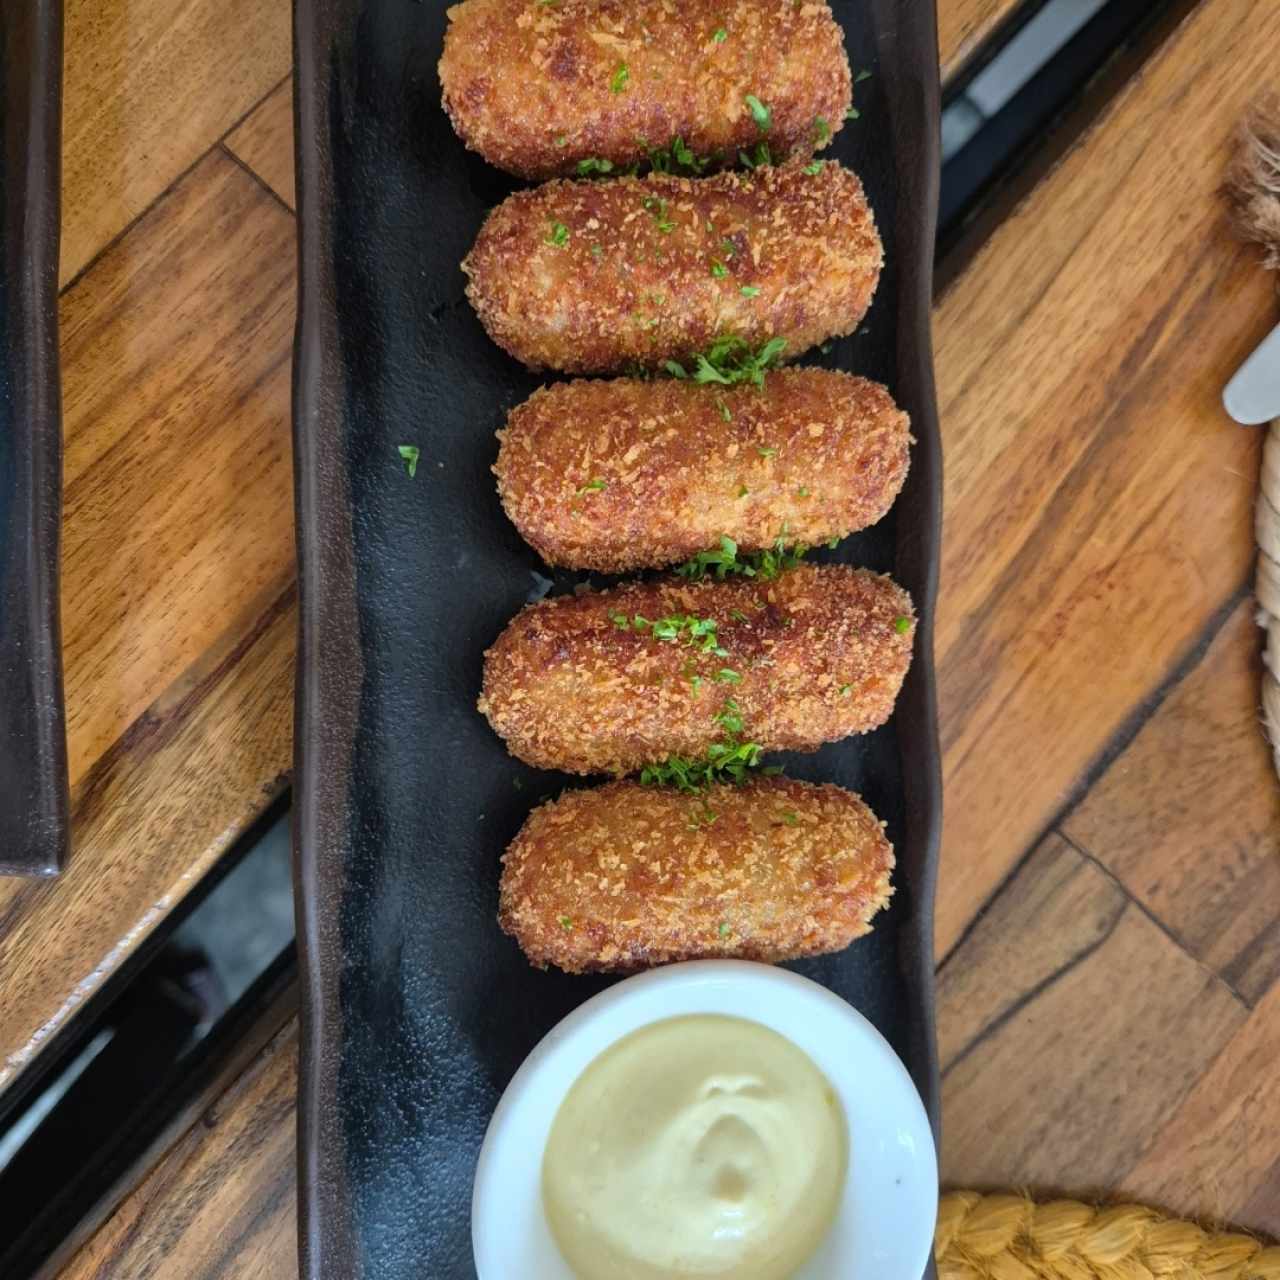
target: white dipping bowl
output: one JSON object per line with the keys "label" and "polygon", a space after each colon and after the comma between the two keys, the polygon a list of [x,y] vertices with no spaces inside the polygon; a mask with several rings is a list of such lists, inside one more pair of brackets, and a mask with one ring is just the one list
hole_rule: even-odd
{"label": "white dipping bowl", "polygon": [[478,1280],[576,1280],[552,1236],[543,1208],[541,1162],[553,1122],[564,1097],[583,1071],[616,1041],[645,1026],[673,1017],[714,1013],[754,1021],[776,1031],[807,1053],[836,1090],[849,1126],[849,1165],[845,1188],[831,1231],[793,1280],[920,1280],[930,1255],[938,1202],[937,1156],[927,1115],[909,1074],[886,1041],[868,1020],[827,988],[781,968],[741,961],[695,961],[670,966],[626,979],[584,1003],[549,1032],[517,1071],[495,1110],[480,1153],[473,1190],[471,1235]]}

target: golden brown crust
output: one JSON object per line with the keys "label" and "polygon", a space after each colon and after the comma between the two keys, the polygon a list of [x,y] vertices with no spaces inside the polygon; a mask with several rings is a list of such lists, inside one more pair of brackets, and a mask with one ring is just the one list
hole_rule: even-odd
{"label": "golden brown crust", "polygon": [[[825,0],[794,4],[780,0],[571,0],[468,0],[451,8],[439,70],[445,108],[463,142],[497,166],[528,179],[575,173],[580,159],[604,158],[623,170],[679,135],[699,157],[723,152],[730,159],[766,138],[776,159],[809,155],[841,127],[852,97],[850,70],[840,31]],[[750,94],[769,107],[772,119],[767,133],[758,127],[745,101]]]}
{"label": "golden brown crust", "polygon": [[684,561],[730,536],[744,552],[767,548],[787,528],[790,541],[817,545],[873,524],[886,513],[902,486],[909,462],[909,420],[882,386],[856,376],[814,368],[792,368],[768,373],[763,389],[748,385],[729,388],[673,380],[582,380],[545,387],[510,413],[495,468],[503,507],[522,535],[549,564],[612,573]]}
{"label": "golden brown crust", "polygon": [[870,930],[869,920],[889,901],[893,851],[877,818],[859,797],[834,785],[817,785],[778,777],[752,780],[741,786],[716,786],[697,796],[625,781],[567,793],[533,811],[503,858],[499,920],[536,966],[555,965],[570,972],[619,971],[695,958],[732,957],[774,962],[837,951]]}
{"label": "golden brown crust", "polygon": [[[673,755],[700,758],[726,734],[719,717],[730,698],[744,723],[739,736],[768,750],[812,750],[824,743],[875,728],[888,718],[910,662],[915,619],[909,595],[888,578],[846,566],[802,564],[774,579],[689,582],[673,577],[544,601],[525,607],[486,653],[481,708],[513,754],[533,766],[579,773],[623,773]],[[636,616],[652,621],[678,615],[715,620],[720,655],[685,639],[664,640],[633,624]]]}
{"label": "golden brown crust", "polygon": [[530,367],[588,373],[620,370],[635,362],[648,368],[707,349],[717,338],[732,334],[757,347],[774,337],[785,339],[787,359],[858,326],[875,291],[884,254],[859,178],[830,161],[814,174],[794,165],[694,180],[660,176],[602,181],[557,181],[514,194],[490,214],[462,267],[468,276],[467,293],[492,340]]}

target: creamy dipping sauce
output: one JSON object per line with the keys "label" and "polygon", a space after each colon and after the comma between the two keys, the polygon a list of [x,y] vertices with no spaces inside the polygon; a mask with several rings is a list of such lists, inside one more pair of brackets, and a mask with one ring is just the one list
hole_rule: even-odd
{"label": "creamy dipping sauce", "polygon": [[832,1086],[807,1055],[788,1039],[757,1023],[724,1015],[677,1017],[647,1026],[620,1040],[591,1063],[572,1086],[554,1120],[543,1159],[543,1199],[548,1222],[563,1255],[580,1280],[703,1280],[709,1276],[737,1280],[785,1280],[812,1254],[831,1225],[843,1191],[848,1161],[847,1121]]}

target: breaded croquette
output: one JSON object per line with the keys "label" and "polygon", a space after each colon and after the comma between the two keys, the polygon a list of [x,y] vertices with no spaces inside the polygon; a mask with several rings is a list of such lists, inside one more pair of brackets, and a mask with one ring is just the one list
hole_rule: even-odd
{"label": "breaded croquette", "polygon": [[469,297],[492,340],[527,366],[583,373],[620,371],[634,363],[650,368],[694,356],[729,334],[756,348],[780,338],[788,360],[831,337],[853,332],[869,306],[883,262],[882,245],[858,177],[830,161],[818,166],[769,167],[693,180],[660,175],[604,181],[557,181],[513,194],[490,214],[463,264]]}
{"label": "breaded croquette", "polygon": [[486,653],[480,708],[514,755],[532,766],[578,773],[624,773],[671,756],[700,759],[715,745],[736,739],[769,750],[804,750],[879,726],[889,717],[910,662],[915,622],[910,596],[888,578],[842,565],[801,564],[770,580],[689,581],[676,576],[542,601],[522,609]]}
{"label": "breaded croquette", "polygon": [[545,387],[510,413],[495,468],[503,507],[524,538],[552,565],[612,573],[684,561],[729,536],[742,551],[755,552],[773,544],[784,527],[795,541],[816,545],[871,525],[886,513],[901,488],[908,467],[909,421],[882,386],[847,374],[815,368],[790,368],[767,373],[763,386],[720,387],[670,379],[581,380]]}
{"label": "breaded croquette", "polygon": [[451,8],[439,70],[445,108],[462,140],[491,163],[527,179],[576,174],[582,162],[599,172],[648,162],[652,150],[667,147],[676,136],[699,160],[719,155],[731,162],[765,142],[776,162],[789,156],[808,157],[841,127],[851,102],[851,76],[841,32],[824,1],[796,5],[767,0],[577,0],[468,0]]}
{"label": "breaded croquette", "polygon": [[840,788],[775,777],[753,779],[739,786],[719,784],[695,795],[625,781],[568,793],[533,810],[503,858],[499,920],[536,966],[554,965],[570,972],[626,970],[694,958],[733,957],[775,962],[837,951],[870,930],[869,920],[889,901],[893,850],[874,814],[858,796]]}

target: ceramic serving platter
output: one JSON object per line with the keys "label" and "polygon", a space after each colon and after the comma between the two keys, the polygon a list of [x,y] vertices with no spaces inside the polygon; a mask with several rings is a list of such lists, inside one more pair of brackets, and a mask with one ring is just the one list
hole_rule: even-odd
{"label": "ceramic serving platter", "polygon": [[68,840],[66,756],[58,617],[58,580],[61,494],[61,435],[57,332],[62,25],[61,0],[0,0],[0,258],[0,874],[52,875],[63,865]]}
{"label": "ceramic serving platter", "polygon": [[[545,590],[570,591],[581,576],[549,573],[502,515],[490,470],[504,413],[540,383],[488,340],[466,300],[460,264],[486,214],[515,184],[462,147],[443,112],[436,69],[446,20],[442,0],[297,0],[296,30],[301,287],[295,370],[296,483],[302,594],[296,761],[296,873],[305,986],[299,1126],[302,1273],[308,1277],[447,1280],[473,1276],[468,1209],[476,1157],[495,1102],[526,1054],[555,1022],[610,980],[535,971],[495,923],[499,857],[534,803],[577,782],[514,761],[475,708],[483,651],[524,603]],[[898,854],[895,897],[870,936],[841,954],[793,966],[848,999],[887,1036],[911,1072],[937,1125],[937,1072],[933,1033],[932,904],[941,805],[930,641],[940,514],[940,457],[928,336],[937,167],[938,72],[933,6],[920,0],[836,0],[853,66],[873,72],[858,88],[861,118],[842,131],[834,154],[862,176],[885,242],[887,266],[863,331],[808,359],[884,380],[911,415],[916,441],[908,484],[887,520],[821,555],[889,571],[914,594],[921,616],[913,667],[891,723],[873,734],[779,762],[798,777],[834,781],[861,792],[886,823]],[[398,451],[407,442],[422,451],[412,479]]]}

